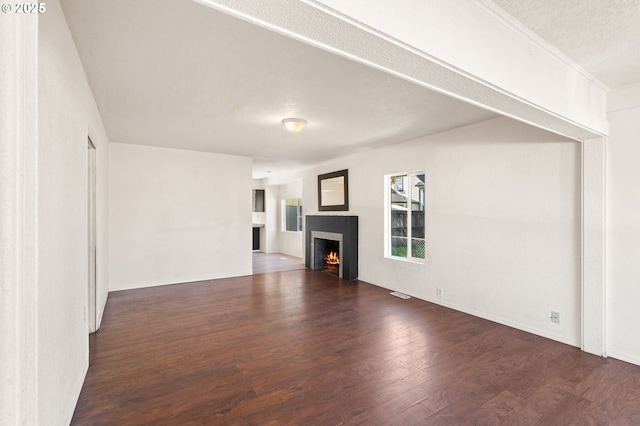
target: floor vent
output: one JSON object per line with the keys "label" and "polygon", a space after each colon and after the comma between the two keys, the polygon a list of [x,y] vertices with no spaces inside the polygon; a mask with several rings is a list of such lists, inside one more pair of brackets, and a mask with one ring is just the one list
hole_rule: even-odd
{"label": "floor vent", "polygon": [[391,295],[404,299],[408,299],[412,297],[408,295],[400,292],[395,291],[390,293]]}

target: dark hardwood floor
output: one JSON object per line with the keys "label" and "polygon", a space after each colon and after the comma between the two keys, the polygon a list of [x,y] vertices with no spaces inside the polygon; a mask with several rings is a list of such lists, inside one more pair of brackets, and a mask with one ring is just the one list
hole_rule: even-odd
{"label": "dark hardwood floor", "polygon": [[299,270],[110,293],[101,330],[91,337],[90,368],[71,424],[78,425],[198,425],[202,424],[241,425],[462,425],[467,424],[574,425],[640,425],[640,367],[583,353],[578,349],[416,299],[405,300],[389,295],[389,291],[361,282],[348,282],[317,271]]}

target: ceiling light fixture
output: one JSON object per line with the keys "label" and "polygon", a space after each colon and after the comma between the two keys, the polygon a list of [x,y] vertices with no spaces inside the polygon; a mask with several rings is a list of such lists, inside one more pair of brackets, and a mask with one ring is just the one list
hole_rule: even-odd
{"label": "ceiling light fixture", "polygon": [[302,130],[302,129],[307,122],[307,121],[302,119],[296,118],[286,118],[282,120],[282,122],[287,130],[293,133],[296,133]]}

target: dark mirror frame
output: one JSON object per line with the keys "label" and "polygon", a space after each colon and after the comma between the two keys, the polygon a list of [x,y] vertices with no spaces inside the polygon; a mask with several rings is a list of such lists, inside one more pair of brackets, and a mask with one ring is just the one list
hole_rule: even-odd
{"label": "dark mirror frame", "polygon": [[[318,175],[318,211],[348,211],[348,199],[349,201],[348,192],[348,169],[347,169],[334,172]],[[335,204],[329,205],[323,204],[322,189],[322,185],[323,181],[330,179],[336,178],[343,177],[344,179],[344,183],[343,204]]]}

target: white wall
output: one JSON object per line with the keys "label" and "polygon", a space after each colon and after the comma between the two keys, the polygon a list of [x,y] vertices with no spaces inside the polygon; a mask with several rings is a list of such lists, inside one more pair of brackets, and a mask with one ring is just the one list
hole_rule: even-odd
{"label": "white wall", "polygon": [[280,252],[281,221],[279,217],[280,205],[279,186],[271,185],[265,185],[265,204],[266,222],[264,230],[265,238],[265,243],[263,251],[267,253],[276,253]]}
{"label": "white wall", "polygon": [[116,290],[252,274],[251,254],[252,250],[251,158],[117,143],[111,143],[109,169],[110,290]]}
{"label": "white wall", "polygon": [[[640,365],[640,341],[637,330],[640,319],[640,194],[640,91],[637,86],[634,102],[627,102],[623,108],[609,113],[611,131],[607,146],[607,280],[608,288],[607,297],[609,356],[617,358]],[[619,98],[623,95],[633,95],[632,88],[612,95]]]}
{"label": "white wall", "polygon": [[0,117],[0,363],[0,425],[37,424],[37,345],[38,306],[37,301],[37,226],[38,102],[38,15],[0,14]]}
{"label": "white wall", "polygon": [[[360,156],[348,158],[305,172],[303,186],[305,214],[317,214],[317,174],[349,168],[350,212],[336,214],[359,215],[359,279],[464,311],[576,346],[580,345],[580,282],[581,152],[579,143],[508,119],[498,119],[368,152]],[[425,265],[384,258],[384,175],[397,172],[424,170],[426,175],[427,258]],[[552,324],[549,319],[551,311],[561,312],[561,324]],[[442,298],[436,298],[436,286],[445,290]]]}
{"label": "white wall", "polygon": [[70,421],[88,365],[88,329],[87,316],[88,296],[87,279],[88,271],[87,238],[87,136],[91,137],[97,148],[97,204],[98,307],[103,308],[107,294],[107,251],[106,208],[108,143],[106,135],[94,100],[59,3],[55,0],[47,3],[47,11],[39,17],[39,94],[38,215],[38,416],[40,424],[63,424]]}

